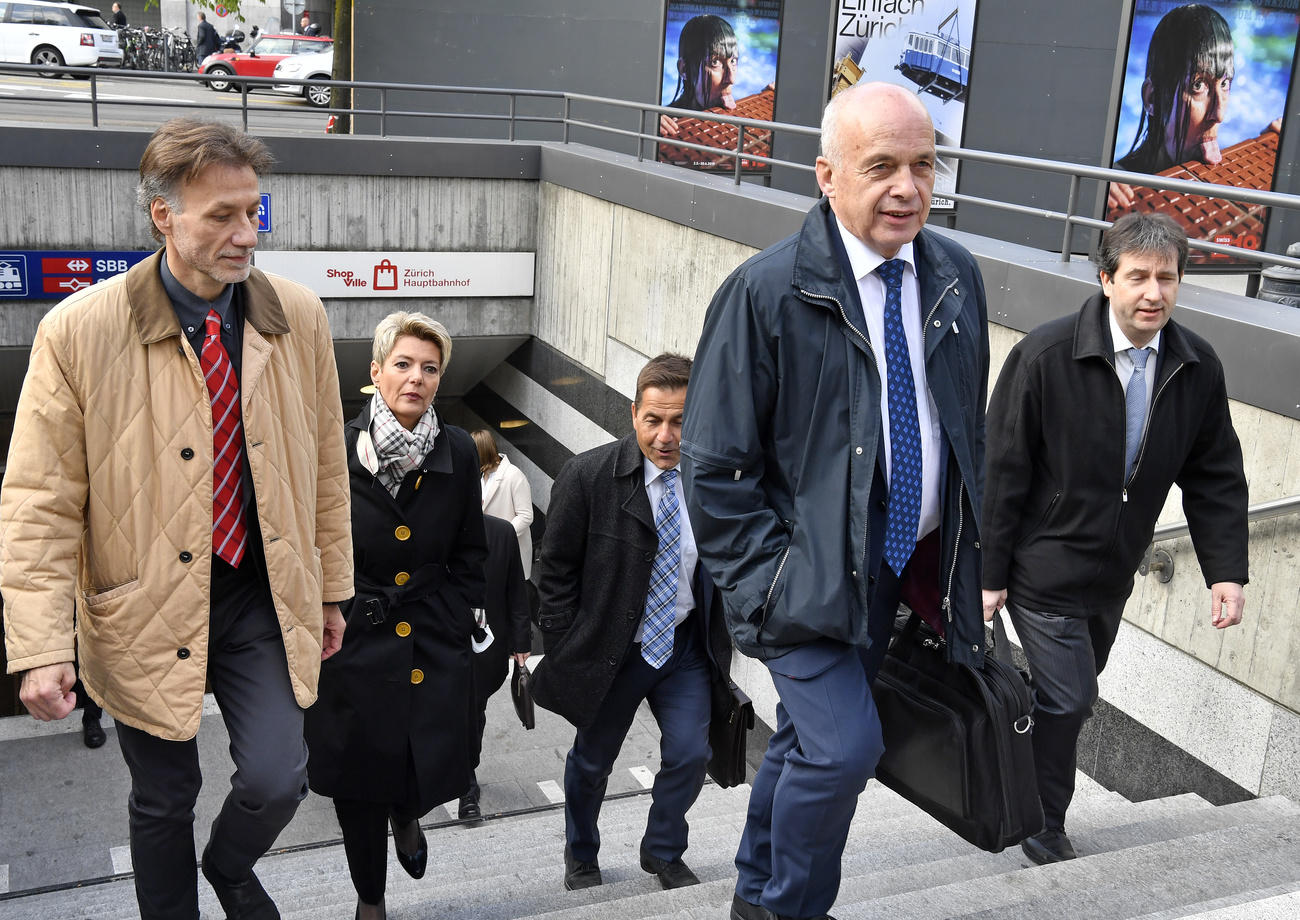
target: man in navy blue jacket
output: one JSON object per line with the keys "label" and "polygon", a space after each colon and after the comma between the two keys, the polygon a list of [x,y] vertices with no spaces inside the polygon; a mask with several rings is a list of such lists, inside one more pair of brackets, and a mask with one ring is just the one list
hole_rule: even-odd
{"label": "man in navy blue jacket", "polygon": [[877,83],[844,90],[826,107],[816,176],[825,198],[810,211],[800,232],[746,261],[721,285],[706,316],[687,400],[681,448],[689,511],[700,555],[722,592],[728,625],[739,651],[765,661],[780,698],[775,732],[753,784],[747,822],[736,860],[739,875],[731,916],[737,920],[825,916],[839,891],[840,860],[856,803],[883,749],[871,691],[900,599],[945,633],[952,660],[975,664],[983,654],[977,533],[988,351],[984,290],[974,259],[961,246],[924,228],[935,171],[934,128],[922,103],[901,87]]}

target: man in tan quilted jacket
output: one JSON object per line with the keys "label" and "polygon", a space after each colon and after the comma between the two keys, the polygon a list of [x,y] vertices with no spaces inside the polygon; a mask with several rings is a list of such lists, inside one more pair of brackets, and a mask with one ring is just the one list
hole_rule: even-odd
{"label": "man in tan quilted jacket", "polygon": [[206,682],[210,683],[227,727],[236,773],[202,856],[202,868],[229,918],[276,918],[280,914],[252,870],[306,795],[302,710],[315,700],[320,661],[339,649],[344,626],[337,604],[353,593],[349,497],[336,366],[324,309],[309,289],[253,269],[260,177],[272,161],[263,143],[225,125],[177,118],[152,136],[140,163],[139,200],[164,248],[131,270],[67,298],[40,322],[21,394],[0,502],[0,585],[4,596],[9,670],[22,673],[20,697],[37,720],[62,719],[74,708],[74,651],[85,689],[116,721],[116,734],[133,781],[129,802],[131,850],[141,917],[198,920],[192,811],[201,782],[196,740]]}

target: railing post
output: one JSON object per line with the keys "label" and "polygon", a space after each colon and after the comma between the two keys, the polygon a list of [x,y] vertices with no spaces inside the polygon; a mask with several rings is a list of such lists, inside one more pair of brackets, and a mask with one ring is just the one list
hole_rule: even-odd
{"label": "railing post", "polygon": [[97,75],[91,74],[90,79],[92,126],[98,128],[99,124],[97,102]]}
{"label": "railing post", "polygon": [[508,139],[513,142],[516,139],[515,134],[516,98],[512,92],[509,97],[509,132]]}
{"label": "railing post", "polygon": [[1066,210],[1064,235],[1062,245],[1061,262],[1068,263],[1071,259],[1073,224],[1073,218],[1077,201],[1080,178],[1077,174],[1073,174],[1071,180]]}
{"label": "railing post", "polygon": [[[644,137],[638,137],[637,152],[637,162],[643,162],[646,143]],[[644,109],[640,109],[638,115],[638,125],[640,133],[644,133],[646,124],[645,119],[648,112]],[[654,120],[654,127],[657,128],[658,121],[657,116]]]}
{"label": "railing post", "polygon": [[734,185],[741,185],[742,167],[742,160],[745,130],[743,125],[738,125],[738,135],[734,168]]}
{"label": "railing post", "polygon": [[249,129],[248,114],[248,106],[249,86],[247,81],[241,82],[241,101],[243,130],[247,133]]}
{"label": "railing post", "polygon": [[380,89],[381,96],[380,101],[380,130],[379,135],[386,138],[387,99],[387,89],[385,87]]}
{"label": "railing post", "polygon": [[563,115],[563,127],[562,142],[566,145],[569,141],[569,122],[571,111],[571,98],[566,94],[564,98]]}

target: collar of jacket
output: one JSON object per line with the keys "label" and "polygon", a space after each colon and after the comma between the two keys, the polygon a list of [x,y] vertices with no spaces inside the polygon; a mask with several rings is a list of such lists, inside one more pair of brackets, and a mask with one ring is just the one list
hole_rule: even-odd
{"label": "collar of jacket", "polygon": [[[422,472],[449,474],[453,472],[452,455],[445,421],[440,421],[439,433],[434,442],[433,450],[423,458],[419,468]],[[360,413],[345,425],[345,429],[352,429],[358,433],[368,430],[371,420],[370,401],[367,400]],[[355,448],[357,434],[348,440],[348,458],[349,468],[355,472],[373,476],[361,463]]]}
{"label": "collar of jacket", "polygon": [[[797,240],[792,277],[792,283],[796,290],[813,295],[813,302],[831,310],[830,305],[820,298],[830,297],[842,303],[853,295],[848,288],[849,283],[857,284],[855,279],[845,278],[836,255],[831,226],[834,216],[828,199],[822,198],[807,214]],[[945,292],[958,278],[957,269],[932,232],[923,228],[914,241],[914,257],[918,272],[920,303],[923,322]]]}
{"label": "collar of jacket", "polygon": [[[1076,360],[1099,358],[1114,368],[1114,348],[1109,336],[1107,313],[1110,301],[1099,290],[1087,300],[1077,315],[1075,326],[1072,357]],[[1158,380],[1164,378],[1181,364],[1199,363],[1199,357],[1176,322],[1171,318],[1162,329],[1161,350],[1164,354],[1159,361]]]}
{"label": "collar of jacket", "polygon": [[[181,327],[170,299],[162,284],[159,265],[165,248],[128,270],[125,281],[129,307],[140,336],[141,345],[146,345],[181,334]],[[288,334],[290,330],[284,311],[271,283],[260,270],[253,268],[244,286],[244,308],[246,321],[264,335],[277,335]]]}

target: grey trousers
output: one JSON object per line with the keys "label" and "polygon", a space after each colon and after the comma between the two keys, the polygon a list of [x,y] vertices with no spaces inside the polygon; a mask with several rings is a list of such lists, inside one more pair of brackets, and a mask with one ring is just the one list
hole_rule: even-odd
{"label": "grey trousers", "polygon": [[1063,831],[1065,815],[1074,792],[1078,737],[1085,721],[1091,716],[1098,694],[1098,676],[1105,667],[1122,619],[1123,603],[1090,616],[1078,617],[1032,610],[1008,600],[1006,607],[1028,660],[1035,697],[1033,744],[1039,795],[1044,811],[1045,829]]}
{"label": "grey trousers", "polygon": [[[292,692],[281,633],[260,559],[247,559],[238,571],[214,558],[208,676],[229,734],[231,755],[236,768],[227,797],[212,827],[205,853],[212,867],[234,883],[243,880],[290,820],[307,792],[303,713]],[[193,825],[195,804],[202,782],[197,741],[169,742],[118,722],[118,739],[133,782],[129,798],[130,844],[141,920],[199,920]]]}

